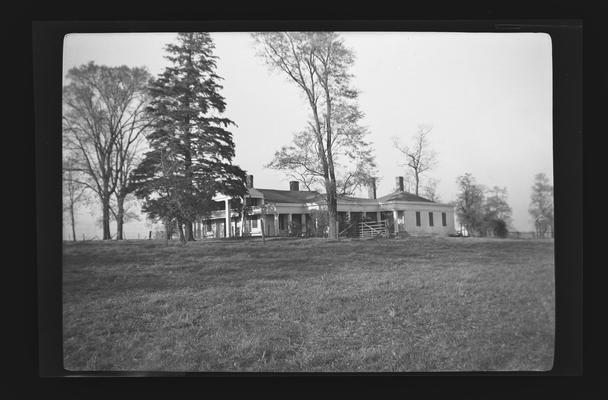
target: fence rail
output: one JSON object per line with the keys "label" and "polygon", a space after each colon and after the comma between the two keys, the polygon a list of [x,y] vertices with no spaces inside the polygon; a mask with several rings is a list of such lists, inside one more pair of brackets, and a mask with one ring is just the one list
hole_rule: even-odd
{"label": "fence rail", "polygon": [[386,221],[380,221],[378,222],[363,222],[359,223],[359,236],[363,238],[364,237],[389,237],[389,230]]}

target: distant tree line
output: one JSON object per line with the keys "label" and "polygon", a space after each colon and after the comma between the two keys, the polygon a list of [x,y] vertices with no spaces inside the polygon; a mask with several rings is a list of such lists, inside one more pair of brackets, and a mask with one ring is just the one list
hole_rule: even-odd
{"label": "distant tree line", "polygon": [[[479,236],[485,236],[506,237],[512,225],[512,211],[507,201],[507,189],[496,186],[487,189],[484,185],[476,183],[475,179],[469,172],[457,178],[459,190],[456,201],[454,202],[457,218],[470,235]],[[537,237],[544,237],[548,230],[553,236],[554,228],[553,205],[553,187],[545,174],[541,173],[534,176],[534,183],[532,187],[531,200],[529,212],[532,217]]]}
{"label": "distant tree line", "polygon": [[508,233],[512,220],[512,212],[511,208],[507,202],[507,189],[496,186],[489,189],[482,185],[476,182],[474,177],[469,172],[457,178],[457,182],[459,190],[455,203],[455,211],[458,219],[470,235],[477,236],[483,236],[506,237]]}

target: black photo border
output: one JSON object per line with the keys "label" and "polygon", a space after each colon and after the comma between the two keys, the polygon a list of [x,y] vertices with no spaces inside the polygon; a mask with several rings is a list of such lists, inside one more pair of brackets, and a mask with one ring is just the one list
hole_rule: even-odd
{"label": "black photo border", "polygon": [[[551,36],[553,59],[553,151],[556,221],[555,247],[556,271],[556,333],[554,367],[550,372],[488,372],[369,374],[382,382],[396,377],[421,381],[432,379],[461,387],[476,385],[471,379],[480,377],[498,391],[516,390],[512,382],[503,377],[539,377],[578,376],[582,374],[583,346],[583,272],[582,254],[583,244],[582,203],[583,181],[582,134],[582,35],[583,21],[579,19],[491,19],[492,15],[485,15],[485,19],[366,20],[362,19],[221,19],[197,21],[91,20],[32,20],[31,31],[32,54],[31,110],[34,150],[36,247],[35,264],[27,276],[33,279],[27,303],[32,307],[34,328],[32,354],[35,359],[34,374],[47,380],[77,378],[84,385],[94,384],[101,377],[117,379],[136,377],[154,387],[156,380],[185,382],[204,378],[226,382],[226,378],[239,378],[251,383],[253,378],[289,378],[306,386],[306,378],[350,378],[351,382],[360,379],[359,374],[276,374],[169,372],[158,373],[122,372],[71,373],[63,369],[61,279],[62,227],[61,212],[61,95],[63,38],[66,33],[109,32],[245,31],[274,30],[398,31],[471,32],[545,32]],[[556,385],[555,381],[541,381],[540,385]]]}

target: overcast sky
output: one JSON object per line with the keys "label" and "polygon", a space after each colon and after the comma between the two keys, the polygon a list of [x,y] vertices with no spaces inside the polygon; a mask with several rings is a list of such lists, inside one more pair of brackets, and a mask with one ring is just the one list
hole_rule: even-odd
{"label": "overcast sky", "polygon": [[[456,178],[469,171],[483,185],[506,187],[513,212],[514,228],[523,231],[534,230],[527,210],[534,174],[544,172],[552,180],[552,69],[550,36],[542,33],[422,33],[400,32],[344,32],[345,44],[356,52],[353,86],[360,90],[359,105],[365,116],[361,123],[370,131],[368,138],[374,145],[379,174],[378,196],[393,191],[395,177],[405,174],[399,152],[392,146],[392,137],[397,136],[406,142],[412,137],[420,124],[431,125],[430,143],[438,155],[438,165],[429,174],[438,180],[438,196],[443,203],[456,198]],[[224,79],[222,92],[227,102],[226,116],[239,126],[231,128],[236,145],[235,163],[254,176],[255,187],[288,190],[288,179],[279,172],[264,168],[279,147],[290,142],[293,133],[304,128],[308,113],[307,106],[297,87],[278,72],[272,72],[257,55],[253,40],[248,33],[211,33],[216,45],[215,54],[219,57],[217,72]],[[117,33],[113,34],[70,34],[64,40],[64,78],[68,69],[91,61],[110,66],[144,66],[155,76],[167,66],[163,47],[177,36],[172,33]],[[100,227],[94,225],[90,211],[80,212],[77,235],[100,236]],[[148,230],[142,222],[126,224],[125,230],[128,239]]]}

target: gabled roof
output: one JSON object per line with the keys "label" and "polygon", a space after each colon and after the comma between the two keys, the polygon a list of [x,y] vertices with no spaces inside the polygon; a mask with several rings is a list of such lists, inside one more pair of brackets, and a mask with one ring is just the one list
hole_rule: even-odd
{"label": "gabled roof", "polygon": [[384,202],[395,201],[409,201],[422,202],[426,202],[435,203],[432,201],[427,199],[405,191],[397,191],[384,196],[378,198],[378,201]]}
{"label": "gabled roof", "polygon": [[263,189],[256,189],[263,194],[265,202],[288,203],[303,203],[310,202],[314,200],[321,195],[316,191],[295,191],[285,190]]}

